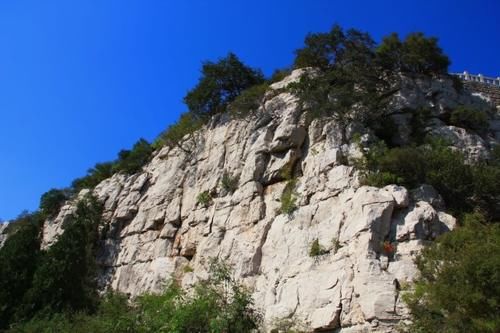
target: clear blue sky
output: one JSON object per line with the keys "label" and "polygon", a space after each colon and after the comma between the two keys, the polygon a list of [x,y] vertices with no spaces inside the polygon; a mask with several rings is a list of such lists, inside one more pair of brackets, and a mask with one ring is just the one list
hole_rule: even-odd
{"label": "clear blue sky", "polygon": [[40,195],[50,188],[68,186],[73,178],[83,175],[95,162],[113,159],[121,148],[128,148],[140,137],[152,140],[185,109],[181,98],[197,82],[201,61],[220,57],[233,50],[247,64],[262,68],[267,75],[277,68],[291,64],[294,50],[302,45],[303,37],[309,32],[327,31],[334,23],[369,31],[375,39],[394,31],[403,35],[412,31],[421,31],[439,37],[442,47],[452,60],[451,70],[500,76],[500,0],[399,1],[275,0],[236,1],[232,0],[59,0],[1,0],[0,8],[0,218],[11,219],[24,209],[33,210],[37,208]]}

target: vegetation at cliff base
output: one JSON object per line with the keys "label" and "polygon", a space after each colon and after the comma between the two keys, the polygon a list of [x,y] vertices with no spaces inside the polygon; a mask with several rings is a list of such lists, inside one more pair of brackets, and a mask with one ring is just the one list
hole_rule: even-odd
{"label": "vegetation at cliff base", "polygon": [[500,224],[489,224],[481,214],[476,213],[467,215],[463,218],[462,225],[452,232],[443,235],[430,246],[424,249],[417,261],[417,265],[420,271],[420,276],[416,282],[414,291],[404,296],[412,312],[414,322],[406,331],[423,333],[440,332],[463,332],[494,333],[500,331]]}
{"label": "vegetation at cliff base", "polygon": [[261,323],[261,314],[254,309],[250,294],[245,288],[232,278],[228,266],[215,260],[211,266],[209,278],[196,284],[192,293],[187,293],[174,283],[170,284],[162,294],[147,294],[140,296],[131,302],[123,295],[115,293],[108,293],[101,300],[93,312],[59,312],[44,316],[35,317],[28,321],[15,324],[6,332],[13,333],[50,333],[54,332],[69,333],[85,333],[89,332],[102,333],[184,333],[188,332],[211,333],[225,332],[248,333],[260,327]]}
{"label": "vegetation at cliff base", "polygon": [[[316,118],[334,120],[343,139],[347,138],[348,126],[355,125],[365,129],[375,139],[362,146],[360,136],[350,141],[359,146],[362,157],[350,162],[363,174],[362,184],[381,187],[390,184],[399,184],[411,189],[424,184],[432,185],[443,198],[449,211],[459,217],[459,228],[440,237],[419,256],[417,264],[421,274],[405,297],[413,316],[409,332],[500,332],[500,292],[500,148],[493,149],[490,158],[466,163],[464,154],[451,147],[449,143],[429,135],[428,126],[432,111],[427,107],[410,111],[409,138],[404,144],[394,139],[399,129],[390,112],[392,98],[399,92],[403,76],[412,79],[446,77],[450,61],[439,46],[436,38],[413,32],[402,39],[396,34],[386,35],[379,44],[367,33],[353,29],[345,30],[336,24],[329,32],[309,34],[296,54],[293,68],[308,68],[298,82],[277,91],[287,91],[296,95],[306,117],[297,121],[309,124]],[[97,255],[108,228],[102,217],[103,206],[91,193],[77,196],[84,189],[92,189],[117,173],[124,177],[136,174],[165,146],[168,153],[157,158],[169,158],[171,152],[189,157],[201,144],[196,132],[204,126],[216,126],[224,119],[255,117],[269,95],[269,86],[290,74],[289,70],[276,71],[268,81],[260,71],[245,64],[232,52],[225,57],[203,63],[199,82],[183,97],[187,110],[151,144],[142,138],[129,149],[121,150],[115,160],[96,164],[67,188],[50,190],[41,196],[39,211],[19,216],[9,227],[9,237],[0,251],[0,332],[91,332],[248,333],[260,328],[262,318],[253,305],[250,292],[234,279],[226,265],[214,261],[208,279],[197,283],[189,293],[181,289],[173,280],[161,294],[145,294],[132,299],[117,293],[99,295]],[[488,112],[462,105],[445,112],[437,119],[445,124],[464,128],[484,137],[489,127]],[[290,215],[299,207],[295,176],[300,176],[300,162],[282,167],[276,181],[286,181],[280,199],[279,213]],[[43,223],[54,219],[67,201],[77,206],[61,223],[64,232],[49,246],[42,246]],[[335,237],[327,251],[316,238],[309,245],[309,256],[315,257],[339,250],[342,245]],[[218,187],[228,194],[236,191],[239,184],[238,176],[224,172]],[[196,198],[198,207],[210,207],[215,191],[199,192]],[[386,255],[394,255],[396,245],[387,241],[381,244]],[[184,274],[192,273],[191,266],[185,265]]]}

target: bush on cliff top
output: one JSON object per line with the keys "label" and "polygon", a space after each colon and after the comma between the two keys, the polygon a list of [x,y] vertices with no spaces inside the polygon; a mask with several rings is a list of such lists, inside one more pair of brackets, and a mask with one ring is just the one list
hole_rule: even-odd
{"label": "bush on cliff top", "polygon": [[225,58],[221,58],[216,62],[205,62],[202,67],[202,75],[196,87],[189,91],[184,98],[185,103],[193,114],[201,118],[206,118],[225,111],[227,106],[239,95],[246,89],[264,82],[264,75],[258,70],[252,69],[241,62],[235,54],[229,53]]}

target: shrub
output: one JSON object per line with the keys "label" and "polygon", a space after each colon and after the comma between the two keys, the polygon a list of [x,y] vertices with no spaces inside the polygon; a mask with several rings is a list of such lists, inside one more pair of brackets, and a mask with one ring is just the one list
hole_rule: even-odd
{"label": "shrub", "polygon": [[144,165],[150,160],[153,148],[145,139],[139,139],[134,145],[131,150],[121,150],[118,155],[118,157],[115,161],[100,163],[98,163],[92,168],[87,171],[87,175],[83,177],[75,179],[72,183],[72,188],[73,192],[77,193],[84,189],[92,189],[104,180],[110,177],[117,172],[121,172],[127,174],[133,174],[139,172]]}
{"label": "shrub", "polygon": [[144,165],[150,160],[153,149],[151,145],[145,140],[141,138],[134,145],[131,150],[123,150],[119,152],[118,159],[113,166],[113,172],[122,172],[128,174],[133,174],[139,172]]}
{"label": "shrub", "polygon": [[483,111],[469,107],[461,106],[452,111],[450,118],[450,124],[468,129],[479,132],[483,132],[487,130],[489,126],[488,115]]}
{"label": "shrub", "polygon": [[296,185],[296,181],[293,179],[288,181],[285,187],[281,196],[281,213],[286,214],[290,214],[297,209],[296,202],[296,198],[295,194],[294,189]]}
{"label": "shrub", "polygon": [[412,188],[424,183],[432,185],[443,197],[448,207],[453,211],[458,213],[471,211],[473,207],[481,208],[486,214],[492,217],[498,216],[499,210],[497,202],[500,195],[499,179],[500,171],[500,166],[494,163],[473,165],[465,164],[463,154],[446,147],[443,143],[433,142],[434,143],[416,147],[395,148],[391,149],[375,147],[374,152],[369,152],[366,156],[366,163],[357,165],[370,170],[364,180],[364,184],[382,187],[389,184],[397,184]]}
{"label": "shrub", "polygon": [[235,99],[229,106],[228,108],[231,114],[237,118],[241,118],[246,117],[256,111],[260,105],[269,86],[266,82],[261,84],[255,85],[245,90],[238,96]]}
{"label": "shrub", "polygon": [[10,223],[10,234],[0,251],[0,330],[7,328],[12,321],[15,314],[22,305],[22,302],[27,291],[31,288],[33,276],[41,256],[40,249],[40,230],[42,223],[42,217],[38,214],[25,214]]}
{"label": "shrub", "polygon": [[25,306],[20,312],[21,318],[29,318],[36,314],[43,314],[66,311],[83,311],[95,309],[97,302],[96,279],[96,256],[98,236],[98,227],[101,221],[102,207],[93,196],[88,196],[79,202],[75,213],[69,217],[63,226],[64,231],[58,238],[56,243],[51,246],[44,255],[33,276],[32,288],[27,292],[24,302]]}
{"label": "shrub", "polygon": [[470,214],[465,216],[462,222],[463,226],[438,238],[436,242],[423,250],[416,263],[420,271],[420,276],[416,281],[414,290],[403,296],[408,304],[413,316],[413,324],[406,328],[410,332],[498,332],[500,328],[500,319],[498,315],[500,300],[500,246],[500,224],[486,224],[485,218],[479,214]]}
{"label": "shrub", "polygon": [[212,197],[208,190],[203,192],[199,193],[197,197],[197,203],[203,206],[203,207],[207,207],[211,204],[212,200]]}
{"label": "shrub", "polygon": [[289,75],[290,75],[292,71],[289,69],[278,69],[274,71],[269,80],[269,84],[271,84],[282,81],[285,78]]}
{"label": "shrub", "polygon": [[137,321],[137,314],[135,309],[128,304],[128,300],[126,296],[118,293],[108,292],[101,300],[96,312],[92,314],[82,313],[68,313],[70,312],[55,313],[42,317],[36,317],[26,322],[18,323],[14,324],[8,333],[52,333],[56,332],[65,333],[86,333],[90,332],[97,333],[131,333],[144,332],[145,327],[139,327]]}
{"label": "shrub", "polygon": [[92,189],[105,179],[106,179],[112,176],[114,172],[113,170],[114,162],[105,162],[103,163],[98,163],[92,168],[87,171],[87,175],[83,177],[75,179],[72,183],[73,192],[77,193],[86,188],[88,189]]}
{"label": "shrub", "polygon": [[362,185],[365,185],[377,187],[383,187],[390,184],[400,184],[404,183],[404,179],[401,177],[390,172],[373,172],[367,174],[361,181]]}
{"label": "shrub", "polygon": [[187,135],[192,134],[203,126],[203,121],[192,113],[188,112],[182,114],[177,122],[171,125],[161,134],[157,140],[160,142],[155,145],[160,146],[167,145],[171,147],[176,146],[183,148],[180,144],[182,140]]}
{"label": "shrub", "polygon": [[195,285],[193,294],[188,294],[175,285],[170,285],[162,295],[146,295],[138,298],[138,308],[141,327],[144,327],[144,332],[172,332],[176,333],[191,332],[209,333],[224,332],[245,333],[250,332],[258,328],[261,321],[259,313],[255,311],[251,297],[247,290],[231,278],[229,269],[224,263],[216,262],[211,265],[210,278]]}
{"label": "shrub", "polygon": [[64,190],[56,189],[52,189],[44,193],[41,197],[39,206],[42,214],[45,216],[50,218],[56,216],[59,212],[60,208],[61,208],[65,201],[69,199],[69,195],[68,191]]}
{"label": "shrub", "polygon": [[338,251],[342,246],[338,238],[333,238],[332,241],[332,246],[334,253],[337,253]]}
{"label": "shrub", "polygon": [[235,192],[238,187],[239,178],[237,176],[233,176],[228,173],[229,172],[224,172],[221,181],[221,185],[224,190],[230,193],[231,193]]}
{"label": "shrub", "polygon": [[320,244],[318,239],[315,239],[311,244],[309,254],[310,257],[315,257],[326,254],[327,252]]}
{"label": "shrub", "polygon": [[246,89],[250,87],[264,82],[264,78],[261,72],[246,66],[241,62],[235,54],[229,53],[226,57],[221,59],[215,63],[211,62],[205,62],[202,67],[202,75],[196,87],[189,91],[184,100],[189,109],[189,111],[201,118],[206,118],[218,113],[224,112],[227,106],[231,102]]}

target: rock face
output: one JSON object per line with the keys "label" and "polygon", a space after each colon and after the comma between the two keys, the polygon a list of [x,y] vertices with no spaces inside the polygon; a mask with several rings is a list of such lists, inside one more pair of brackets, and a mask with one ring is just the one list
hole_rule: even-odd
{"label": "rock face", "polygon": [[6,222],[2,222],[4,223],[0,223],[0,248],[2,247],[7,237],[7,231],[8,223]]}
{"label": "rock face", "polygon": [[[295,72],[275,87],[277,92],[267,94],[255,117],[244,120],[231,120],[221,115],[192,137],[186,137],[181,148],[163,148],[140,173],[130,176],[118,174],[104,181],[93,192],[105,206],[104,216],[109,225],[98,260],[101,268],[100,283],[103,288],[110,287],[133,296],[149,291],[159,291],[173,278],[187,287],[206,276],[209,260],[216,257],[224,260],[232,266],[235,276],[252,289],[256,305],[263,313],[267,331],[277,319],[290,318],[312,330],[338,332],[395,332],[399,322],[409,317],[395,285],[411,281],[417,273],[413,260],[423,246],[440,234],[455,227],[455,219],[444,212],[444,203],[434,189],[427,185],[413,191],[397,186],[379,188],[360,186],[358,171],[345,163],[347,159],[360,154],[359,148],[351,140],[355,129],[347,130],[347,137],[341,138],[335,122],[326,120],[307,123],[295,97],[282,90],[300,76]],[[453,90],[450,82],[411,82],[398,95],[394,108],[420,107],[432,103],[438,111],[466,99]],[[58,236],[65,218],[76,206],[70,201],[54,220],[45,222],[44,245],[49,246]],[[297,178],[294,192],[297,208],[292,214],[281,214],[281,196],[291,174]],[[463,139],[465,150],[474,145],[474,156],[487,152],[488,142],[479,138]],[[232,194],[220,185],[224,173],[238,178],[238,187]],[[322,254],[314,257],[309,256],[311,244],[317,239],[323,249]],[[205,191],[213,198],[208,206],[197,202],[197,195]],[[451,134],[466,138],[467,133],[448,129]],[[432,90],[434,94],[424,94],[425,89]],[[370,139],[368,131],[361,140]],[[194,271],[183,269],[189,265]]]}

